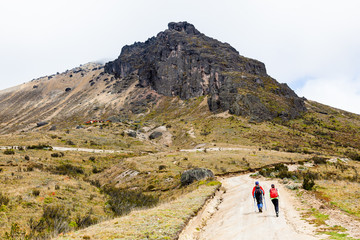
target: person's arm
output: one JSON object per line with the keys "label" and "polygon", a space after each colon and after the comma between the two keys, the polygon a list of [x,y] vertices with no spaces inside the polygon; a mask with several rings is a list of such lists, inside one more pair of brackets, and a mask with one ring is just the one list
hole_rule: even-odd
{"label": "person's arm", "polygon": [[255,197],[254,195],[255,187],[254,187],[252,191],[252,196]]}
{"label": "person's arm", "polygon": [[265,193],[264,189],[260,186],[261,189],[263,193],[263,195],[264,197]]}

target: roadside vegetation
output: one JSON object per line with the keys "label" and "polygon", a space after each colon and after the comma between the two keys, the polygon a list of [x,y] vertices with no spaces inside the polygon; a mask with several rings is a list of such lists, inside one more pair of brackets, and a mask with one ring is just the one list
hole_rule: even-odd
{"label": "roadside vegetation", "polygon": [[196,183],[188,187],[194,189],[190,192],[184,194],[175,200],[162,204],[157,207],[147,210],[140,210],[131,212],[130,214],[124,217],[118,218],[98,224],[83,230],[68,234],[63,237],[59,237],[56,239],[107,239],[111,238],[122,239],[175,239],[185,225],[186,222],[199,211],[209,197],[213,195],[220,185],[220,183],[215,181],[204,181]]}

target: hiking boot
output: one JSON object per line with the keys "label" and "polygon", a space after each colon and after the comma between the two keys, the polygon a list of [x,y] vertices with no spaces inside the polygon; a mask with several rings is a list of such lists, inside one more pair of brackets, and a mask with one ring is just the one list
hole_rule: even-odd
{"label": "hiking boot", "polygon": [[280,216],[279,215],[278,211],[277,213],[276,211],[276,217]]}
{"label": "hiking boot", "polygon": [[259,212],[262,212],[262,208],[259,208]]}

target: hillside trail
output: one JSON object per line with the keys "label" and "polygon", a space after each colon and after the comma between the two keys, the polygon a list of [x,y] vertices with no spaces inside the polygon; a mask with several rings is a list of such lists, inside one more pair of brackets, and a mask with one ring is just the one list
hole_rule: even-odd
{"label": "hillside trail", "polygon": [[[186,240],[194,239],[207,240],[257,240],[261,239],[274,240],[288,239],[295,240],[308,240],[323,239],[319,236],[315,236],[314,227],[302,220],[299,213],[295,208],[300,207],[300,203],[287,190],[275,181],[260,180],[260,184],[264,189],[267,209],[263,213],[255,212],[254,202],[251,193],[255,180],[248,175],[242,175],[240,176],[232,177],[221,180],[226,192],[210,201],[205,207],[188,225],[180,235],[179,240]],[[279,201],[280,211],[279,217],[276,217],[273,204],[269,198],[269,190],[272,183],[278,188],[280,197]],[[221,198],[221,203],[216,205],[216,201],[216,198]]]}

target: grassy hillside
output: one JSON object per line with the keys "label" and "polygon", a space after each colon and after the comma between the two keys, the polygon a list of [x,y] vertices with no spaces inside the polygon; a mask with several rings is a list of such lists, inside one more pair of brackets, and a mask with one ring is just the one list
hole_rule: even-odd
{"label": "grassy hillside", "polygon": [[[115,225],[127,226],[120,229],[128,228],[132,218],[141,218],[149,214],[153,217],[165,211],[175,212],[179,210],[178,203],[185,204],[193,194],[203,199],[188,212],[183,212],[181,219],[164,221],[174,221],[174,225],[159,227],[172,239],[180,229],[206,198],[212,194],[214,188],[204,191],[197,183],[188,187],[180,187],[180,174],[189,168],[202,167],[212,170],[217,176],[256,170],[278,163],[303,162],[314,158],[347,157],[349,161],[346,166],[328,164],[309,169],[310,172],[321,171],[315,179],[317,197],[326,199],[332,205],[358,217],[357,194],[345,194],[348,190],[344,186],[347,181],[357,189],[358,179],[359,142],[360,120],[359,116],[309,101],[306,103],[309,111],[300,118],[286,122],[278,118],[271,122],[256,123],[246,118],[234,116],[227,113],[212,114],[208,111],[206,103],[207,99],[203,97],[183,101],[177,98],[163,97],[144,114],[127,114],[119,115],[120,122],[111,122],[88,124],[75,118],[69,119],[64,127],[59,126],[55,131],[49,131],[49,126],[40,127],[32,130],[0,136],[0,145],[8,148],[0,151],[1,209],[3,216],[0,226],[0,235],[5,236],[6,232],[11,236],[28,234],[44,238],[68,231],[72,232],[97,223],[112,219],[120,214],[127,214],[128,210],[115,207],[119,201],[126,201],[130,209],[159,206],[150,211],[141,211],[132,213],[127,217],[102,223],[111,227],[110,233],[118,230]],[[92,231],[76,233],[70,236],[87,236],[98,227],[94,227]],[[138,234],[153,235],[151,226]],[[161,136],[151,139],[150,135],[154,132],[161,132]],[[79,148],[93,149],[89,151],[71,151]],[[51,150],[51,147],[63,147],[63,150]],[[13,146],[21,146],[20,149],[9,149]],[[145,200],[140,204],[136,203],[139,198]],[[299,176],[301,182],[304,176]]]}

